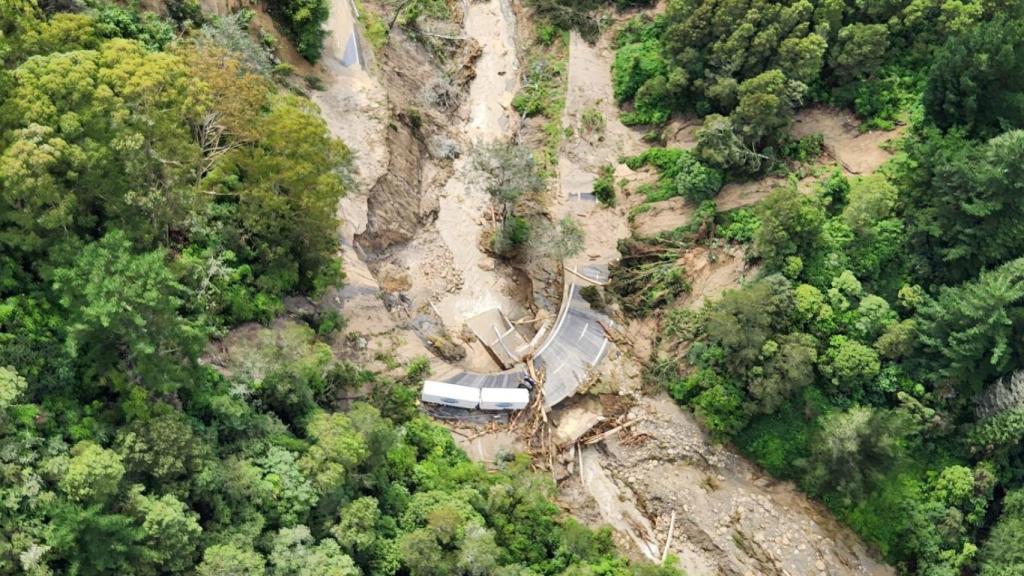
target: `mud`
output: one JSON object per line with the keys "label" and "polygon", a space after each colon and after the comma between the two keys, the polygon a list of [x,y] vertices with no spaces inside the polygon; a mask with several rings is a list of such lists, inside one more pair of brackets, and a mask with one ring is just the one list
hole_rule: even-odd
{"label": "mud", "polygon": [[[612,262],[618,258],[617,240],[629,236],[627,207],[623,201],[613,208],[601,207],[593,200],[581,199],[592,192],[593,184],[602,165],[611,164],[615,166],[617,180],[630,177],[633,172],[618,162],[622,156],[638,154],[646,148],[640,131],[624,126],[619,120],[619,113],[612,94],[610,64],[615,55],[610,43],[611,35],[606,34],[594,45],[589,44],[574,32],[570,34],[568,70],[568,83],[562,123],[573,128],[573,135],[561,144],[558,166],[558,186],[552,201],[552,211],[556,219],[571,214],[582,227],[586,236],[585,252],[567,262],[567,266]],[[604,121],[605,128],[597,134],[586,131],[582,124],[583,113],[589,110],[599,112]]]}
{"label": "mud", "polygon": [[[584,450],[584,470],[595,476],[569,476],[562,486],[563,493],[584,492],[596,499],[602,520],[642,541],[637,552],[649,557],[651,546],[664,547],[672,513],[676,513],[675,531],[669,549],[691,576],[716,575],[826,575],[839,576],[895,574],[892,569],[876,561],[871,553],[848,529],[840,525],[827,511],[801,494],[791,484],[776,482],[727,447],[714,444],[689,414],[680,410],[668,396],[645,398],[627,414],[627,419],[645,418],[627,433],[608,437],[600,447]],[[628,520],[633,510],[640,510],[653,529],[638,531],[646,523]],[[614,499],[614,494],[632,494],[634,498]]]}
{"label": "mud", "polygon": [[800,111],[796,116],[791,132],[796,138],[812,134],[821,134],[824,139],[824,146],[826,153],[842,166],[847,173],[856,175],[874,172],[891,157],[892,153],[885,149],[885,144],[901,135],[905,129],[904,125],[890,131],[860,131],[860,120],[849,111],[819,106]]}
{"label": "mud", "polygon": [[[327,89],[312,95],[333,134],[349,144],[356,156],[356,187],[339,205],[341,252],[347,276],[346,287],[327,296],[325,305],[339,308],[350,323],[334,348],[341,354],[359,354],[368,366],[385,372],[398,362],[420,355],[431,357],[435,376],[455,368],[431,356],[423,344],[424,330],[442,328],[469,351],[461,365],[483,371],[497,366],[463,329],[465,319],[487,308],[500,306],[513,320],[530,316],[530,279],[486,255],[478,241],[489,223],[489,200],[468,171],[468,154],[477,143],[510,137],[517,121],[509,105],[518,87],[519,67],[515,14],[506,0],[463,4],[462,25],[465,39],[444,64],[397,29],[368,71],[338,64],[354,20],[348,0],[332,0],[331,36],[320,71]],[[775,483],[729,449],[713,445],[691,417],[666,398],[643,398],[640,359],[649,356],[656,323],[649,319],[624,326],[636,341],[632,356],[619,349],[604,364],[591,391],[609,395],[580,399],[604,407],[603,398],[634,399],[638,404],[628,416],[649,418],[634,430],[562,457],[560,503],[589,524],[612,524],[619,540],[638,557],[659,558],[671,512],[677,512],[676,536],[668,547],[690,574],[891,574],[890,570],[873,561],[862,543],[789,485]],[[570,40],[567,95],[562,124],[574,129],[559,151],[557,180],[548,208],[554,219],[573,214],[588,235],[584,252],[568,264],[605,263],[617,258],[616,242],[631,233],[628,212],[638,199],[625,197],[616,208],[604,208],[585,198],[601,165],[644,150],[641,133],[621,125],[611,94],[610,65],[613,56],[608,34],[592,47],[573,34]],[[682,305],[695,307],[752,274],[737,250],[691,252],[684,258],[693,288]],[[477,461],[494,462],[505,452],[523,448],[514,436],[498,428],[487,433],[464,427],[455,430],[459,442]],[[778,182],[728,188],[719,199],[722,210],[754,203]],[[673,203],[638,221],[653,230],[687,219],[686,206]],[[441,82],[450,83],[457,97],[443,107],[423,95]],[[581,130],[583,112],[598,109],[606,123],[600,135]],[[692,145],[692,126],[680,126],[671,138],[680,145]],[[849,135],[844,124],[825,139],[841,149]],[[618,166],[615,180],[651,177]]]}

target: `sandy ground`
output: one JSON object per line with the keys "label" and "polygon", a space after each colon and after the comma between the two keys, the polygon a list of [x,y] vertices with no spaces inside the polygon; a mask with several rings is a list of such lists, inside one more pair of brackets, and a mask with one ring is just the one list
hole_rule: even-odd
{"label": "sandy ground", "polygon": [[850,174],[868,174],[875,171],[893,155],[882,147],[885,143],[901,135],[906,127],[900,127],[891,131],[877,131],[861,132],[858,128],[860,122],[850,111],[826,107],[814,107],[798,112],[792,128],[792,134],[797,137],[818,133],[824,137],[825,150]]}
{"label": "sandy ground", "polygon": [[471,173],[470,166],[473,145],[505,139],[511,136],[511,101],[518,87],[518,61],[515,45],[515,19],[507,0],[491,0],[481,3],[469,3],[465,20],[465,34],[480,44],[482,52],[476,63],[476,76],[471,83],[467,101],[463,105],[463,110],[469,113],[461,130],[461,140],[466,148],[465,153],[455,161],[453,176],[448,180],[439,196],[440,207],[436,227],[452,258],[452,264],[462,279],[461,285],[440,295],[435,308],[449,330],[460,331],[466,319],[491,308],[500,308],[511,317],[522,317],[526,313],[513,297],[517,292],[505,275],[497,273],[494,260],[480,250],[479,243],[489,211],[490,199]]}
{"label": "sandy ground", "polygon": [[[630,235],[625,206],[606,208],[591,200],[579,200],[579,195],[591,193],[600,167],[605,164],[616,164],[616,181],[631,174],[630,169],[618,164],[619,157],[638,154],[647,147],[641,140],[642,133],[624,126],[619,120],[619,113],[612,94],[610,64],[615,54],[610,45],[610,35],[606,35],[594,45],[588,44],[574,31],[570,36],[567,91],[562,123],[573,128],[573,136],[562,142],[558,165],[558,187],[552,202],[552,210],[557,219],[570,214],[583,227],[586,238],[585,250],[582,254],[567,262],[568,266],[585,264],[593,262],[608,263],[618,258],[617,241]],[[581,117],[586,109],[597,109],[605,119],[604,133],[588,134],[581,126]]]}
{"label": "sandy ground", "polygon": [[367,193],[387,168],[388,158],[385,135],[389,115],[386,89],[373,75],[359,66],[345,67],[340,64],[349,36],[356,27],[350,0],[332,0],[330,17],[326,25],[330,31],[321,65],[326,89],[312,94],[331,133],[349,146],[355,157],[355,187],[339,203],[341,255],[346,276],[345,287],[326,296],[325,303],[339,306],[348,323],[344,332],[366,338],[367,355],[373,357],[383,354],[391,354],[402,361],[424,355],[432,360],[434,373],[449,370],[448,366],[432,355],[413,331],[402,328],[395,318],[385,307],[380,297],[381,289],[377,279],[364,262],[354,241],[354,236],[365,230],[367,219]]}
{"label": "sandy ground", "polygon": [[[569,475],[561,488],[570,500],[581,491],[596,500],[599,517],[629,535],[644,555],[665,544],[672,511],[676,513],[675,530],[668,550],[680,557],[680,565],[691,576],[733,575],[816,576],[892,575],[894,570],[876,561],[855,535],[788,483],[776,482],[728,448],[713,443],[688,413],[682,411],[665,395],[644,399],[628,413],[628,419],[645,418],[627,433],[614,435],[602,442],[603,448],[585,448],[582,485],[578,475]],[[644,521],[632,518],[634,511],[643,511]]]}
{"label": "sandy ground", "polygon": [[710,248],[703,246],[695,247],[684,254],[681,264],[687,272],[691,287],[689,291],[681,297],[679,304],[691,309],[699,309],[707,300],[717,298],[726,290],[737,288],[744,281],[756,278],[758,269],[747,264],[743,248],[731,245],[722,247]]}
{"label": "sandy ground", "polygon": [[[635,554],[655,558],[665,540],[670,511],[677,513],[676,535],[670,547],[690,574],[793,574],[892,574],[870,558],[860,541],[790,486],[773,482],[736,454],[710,442],[691,416],[664,398],[641,398],[634,415],[650,419],[633,432],[649,435],[646,445],[626,446],[618,436],[569,457],[570,464],[581,460],[583,470],[561,476],[561,500],[569,511],[594,524],[610,523]],[[387,151],[383,136],[388,117],[387,91],[370,73],[337,65],[353,22],[347,0],[332,0],[331,37],[323,67],[328,89],[314,96],[332,132],[357,153],[357,189],[341,203],[343,256],[349,280],[345,289],[333,295],[350,321],[349,330],[371,336],[369,346],[387,347],[405,358],[426,352],[413,332],[401,328],[380,299],[380,286],[353,246],[352,236],[366,227],[366,193],[387,167]],[[569,77],[564,123],[576,129],[560,151],[558,189],[551,208],[556,215],[573,214],[587,232],[587,245],[578,262],[609,261],[616,257],[615,242],[631,233],[626,216],[630,201],[612,210],[571,196],[589,192],[599,166],[645,149],[638,132],[621,125],[612,99],[609,68],[613,54],[606,38],[592,47],[573,34],[570,43]],[[409,278],[380,277],[385,284],[436,293],[436,311],[450,330],[459,333],[466,318],[488,307],[501,307],[517,318],[517,286],[477,247],[489,202],[467,172],[464,153],[447,181],[438,184],[440,208],[436,225],[428,226],[402,251],[419,256],[407,269]],[[464,29],[482,48],[476,76],[460,112],[462,124],[456,131],[465,146],[510,135],[509,105],[519,78],[514,38],[514,19],[506,0],[491,0],[468,5]],[[744,267],[742,254],[728,251],[692,253],[686,256],[694,288],[684,304],[692,307],[734,285],[751,272]],[[472,458],[492,463],[500,453],[518,449],[517,438],[502,430],[483,435],[462,427],[455,435]],[[803,126],[815,126],[837,150],[860,137],[826,114],[807,118]],[[722,205],[736,207],[754,202],[771,188],[752,187],[723,191]],[[581,135],[580,116],[586,108],[598,108],[606,119],[604,136]],[[638,384],[638,367],[621,352],[614,355],[609,375]],[[425,269],[437,269],[442,283],[427,284]],[[681,144],[692,139],[692,130],[684,126],[675,136]],[[871,164],[854,164],[841,153],[832,152],[845,164],[860,170]],[[616,178],[638,176],[619,166]],[[646,326],[641,333],[651,338],[657,329]],[[685,206],[663,206],[666,215]]]}

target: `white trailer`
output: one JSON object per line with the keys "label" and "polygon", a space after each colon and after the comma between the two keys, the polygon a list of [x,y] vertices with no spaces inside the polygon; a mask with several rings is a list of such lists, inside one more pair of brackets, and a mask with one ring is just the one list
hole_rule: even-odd
{"label": "white trailer", "polygon": [[485,410],[521,410],[526,408],[529,403],[530,398],[529,391],[523,388],[485,388],[480,390],[480,409]]}
{"label": "white trailer", "polygon": [[424,381],[421,397],[422,402],[437,404],[469,409],[476,409],[480,403],[480,389],[478,388],[436,381]]}

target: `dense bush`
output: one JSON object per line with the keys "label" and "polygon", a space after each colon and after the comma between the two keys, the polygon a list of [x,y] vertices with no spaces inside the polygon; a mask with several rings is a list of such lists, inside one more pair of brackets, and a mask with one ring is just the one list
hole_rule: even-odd
{"label": "dense bush", "polygon": [[854,108],[869,126],[889,128],[918,104],[926,76],[925,107],[929,117],[944,129],[959,126],[987,135],[1022,125],[1024,118],[1020,102],[1020,23],[1021,11],[1016,5],[940,0],[919,1],[901,0],[881,4],[863,3],[848,6],[832,0],[745,0],[724,6],[716,0],[686,0],[670,4],[664,15],[654,19],[639,16],[617,35],[613,79],[616,102],[629,105],[621,117],[626,124],[661,124],[675,111],[705,115],[703,158],[722,169],[754,173],[781,158],[804,155],[789,147],[786,135],[793,112],[810,99]]}
{"label": "dense bush", "polygon": [[611,164],[601,166],[598,177],[593,183],[593,193],[599,202],[607,206],[614,206],[616,198],[615,191],[614,168]]}
{"label": "dense bush", "polygon": [[704,164],[688,151],[682,149],[653,147],[636,156],[628,158],[624,161],[631,169],[636,170],[646,165],[650,165],[658,170],[659,178],[657,185],[646,194],[648,201],[660,201],[676,196],[680,196],[697,203],[713,198],[721,189],[724,179],[721,172]]}
{"label": "dense bush", "polygon": [[[0,113],[0,418],[0,574],[264,575],[455,574],[678,574],[672,566],[638,566],[617,555],[608,529],[595,532],[567,519],[548,498],[554,486],[532,472],[525,457],[500,458],[493,473],[468,460],[445,429],[430,423],[416,408],[416,389],[430,367],[424,359],[410,363],[405,378],[385,379],[338,360],[323,336],[341,321],[335,313],[319,313],[319,334],[305,324],[280,318],[272,328],[249,326],[217,346],[208,346],[210,335],[251,319],[272,320],[285,294],[317,292],[340,280],[335,213],[350,167],[346,148],[331,138],[309,102],[277,90],[243,42],[241,63],[210,37],[236,38],[232,31],[209,29],[163,53],[134,31],[100,24],[144,22],[102,10],[47,18],[28,0],[0,4],[0,56],[5,58]],[[538,183],[525,156],[502,148],[488,189],[510,203],[524,182]],[[523,220],[512,215],[506,220],[510,242],[525,242]],[[132,39],[106,37],[114,28]]]}
{"label": "dense bush", "polygon": [[268,4],[270,9],[284,24],[299,53],[311,62],[316,62],[320,58],[327,33],[323,26],[329,15],[329,0],[270,0]]}

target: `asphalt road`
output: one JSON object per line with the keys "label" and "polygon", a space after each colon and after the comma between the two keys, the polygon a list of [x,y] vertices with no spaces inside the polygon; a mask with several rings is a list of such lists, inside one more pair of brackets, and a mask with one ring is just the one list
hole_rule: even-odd
{"label": "asphalt road", "polygon": [[535,369],[544,371],[544,395],[545,405],[550,408],[573,394],[581,383],[586,380],[591,369],[599,364],[607,352],[609,341],[600,323],[610,325],[610,319],[593,309],[579,294],[579,286],[573,282],[570,286],[559,318],[548,340],[534,355]]}

